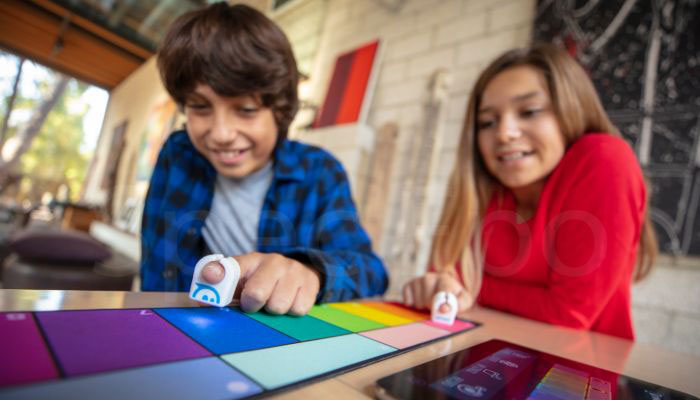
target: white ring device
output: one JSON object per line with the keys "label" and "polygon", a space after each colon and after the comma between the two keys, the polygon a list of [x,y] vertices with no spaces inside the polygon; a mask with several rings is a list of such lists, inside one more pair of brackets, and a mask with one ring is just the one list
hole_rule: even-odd
{"label": "white ring device", "polygon": [[[212,254],[204,257],[197,262],[194,271],[189,296],[193,300],[207,304],[220,307],[224,307],[232,302],[234,293],[239,280],[241,272],[239,263],[232,257],[225,257],[221,254]],[[223,279],[217,284],[207,283],[201,276],[202,269],[208,264],[213,262],[217,262],[224,268],[225,274]]]}
{"label": "white ring device", "polygon": [[[433,301],[431,312],[431,319],[433,322],[448,325],[453,325],[458,310],[458,306],[456,296],[450,292],[441,291],[435,294]],[[450,311],[443,313],[440,312],[440,306],[446,303],[450,307]]]}

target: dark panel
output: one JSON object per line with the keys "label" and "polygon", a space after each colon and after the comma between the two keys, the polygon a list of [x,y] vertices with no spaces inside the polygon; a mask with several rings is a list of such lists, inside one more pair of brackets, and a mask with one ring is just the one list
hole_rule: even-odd
{"label": "dark panel", "polygon": [[684,229],[684,239],[683,246],[686,253],[691,254],[700,254],[700,172],[700,168],[696,167],[694,171],[694,182],[693,191],[691,195],[690,205],[688,215]]}
{"label": "dark panel", "polygon": [[700,14],[695,0],[643,1],[614,0],[597,2],[581,0],[563,1],[540,0],[535,25],[534,40],[558,43],[575,56],[589,72],[611,118],[644,163],[644,169],[652,184],[652,215],[662,251],[678,255],[687,254],[700,255],[700,217],[697,209],[700,202],[700,185],[698,179],[700,120],[700,31]]}
{"label": "dark panel", "polygon": [[627,113],[619,114],[609,113],[611,120],[620,131],[624,138],[632,147],[636,149],[638,144],[638,138],[642,125],[642,112],[634,112],[632,113]]}
{"label": "dark panel", "polygon": [[659,240],[660,251],[671,254],[681,254],[682,228],[685,218],[692,180],[691,172],[685,169],[670,169],[665,171],[655,170],[646,170],[645,174],[651,181],[651,196],[652,218]]}
{"label": "dark panel", "polygon": [[698,124],[700,120],[699,116],[694,113],[686,113],[682,114],[672,113],[665,113],[662,111],[654,114],[652,129],[652,145],[650,155],[650,165],[654,167],[664,165],[676,165],[691,168],[694,162],[698,132]]}
{"label": "dark panel", "polygon": [[659,65],[655,101],[655,105],[663,107],[674,107],[692,105],[696,110],[700,105],[700,33],[698,11],[698,1],[668,1],[663,7],[660,20],[660,27],[663,34]]}

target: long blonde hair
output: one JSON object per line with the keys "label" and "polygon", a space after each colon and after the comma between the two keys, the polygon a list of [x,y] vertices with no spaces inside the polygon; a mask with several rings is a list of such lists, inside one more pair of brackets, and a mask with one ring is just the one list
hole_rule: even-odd
{"label": "long blonde hair", "polygon": [[[483,271],[483,263],[480,239],[481,222],[492,194],[502,186],[489,174],[478,150],[476,141],[477,115],[482,95],[488,84],[495,76],[509,68],[517,66],[529,66],[537,70],[544,78],[561,131],[568,146],[583,135],[590,132],[601,132],[620,137],[620,132],[610,121],[586,72],[576,61],[562,50],[550,44],[539,44],[527,49],[517,49],[506,52],[490,64],[481,74],[475,84],[469,99],[455,165],[450,177],[445,202],[433,242],[430,261],[437,271],[456,272],[456,264],[460,263],[463,280],[469,292],[478,295]],[[647,210],[642,228],[637,264],[634,275],[634,282],[645,278],[652,268],[658,249],[647,205]]]}

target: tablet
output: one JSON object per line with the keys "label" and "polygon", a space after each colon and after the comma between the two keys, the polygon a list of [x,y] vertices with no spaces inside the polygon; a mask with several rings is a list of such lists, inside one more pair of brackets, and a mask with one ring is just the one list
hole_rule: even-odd
{"label": "tablet", "polygon": [[696,397],[657,385],[499,340],[492,340],[380,379],[376,384],[376,396],[381,399],[464,399],[469,400],[522,399],[543,400],[568,399],[587,400],[641,399],[653,400],[680,399],[698,400]]}

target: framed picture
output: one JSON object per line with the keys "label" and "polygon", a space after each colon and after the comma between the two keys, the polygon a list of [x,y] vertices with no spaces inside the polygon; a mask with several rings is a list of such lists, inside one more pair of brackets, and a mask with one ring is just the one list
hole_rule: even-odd
{"label": "framed picture", "polygon": [[136,166],[136,182],[149,181],[160,150],[163,144],[176,125],[177,115],[177,107],[173,100],[169,97],[155,104],[150,111],[146,125],[141,135],[141,139]]}

